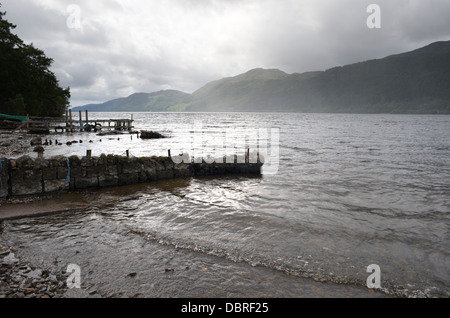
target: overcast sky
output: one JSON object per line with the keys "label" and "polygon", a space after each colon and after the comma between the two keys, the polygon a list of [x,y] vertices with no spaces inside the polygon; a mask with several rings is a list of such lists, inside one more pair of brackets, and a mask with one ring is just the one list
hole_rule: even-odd
{"label": "overcast sky", "polygon": [[[71,86],[72,106],[103,102],[118,97],[125,97],[137,92],[152,92],[164,89],[175,89],[191,93],[210,81],[243,73],[254,68],[277,68],[289,73],[299,73],[330,68],[412,50],[440,40],[450,40],[450,0],[444,0],[93,0],[0,0],[2,11],[7,11],[6,19],[18,26],[14,31],[27,43],[32,43],[55,60],[52,68],[63,87]],[[373,12],[366,12],[369,4],[377,4],[381,10],[381,28],[369,28],[366,21]]]}

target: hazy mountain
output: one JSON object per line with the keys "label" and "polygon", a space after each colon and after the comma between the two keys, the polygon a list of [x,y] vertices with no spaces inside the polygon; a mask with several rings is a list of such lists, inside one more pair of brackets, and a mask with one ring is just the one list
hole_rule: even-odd
{"label": "hazy mountain", "polygon": [[287,111],[310,112],[406,113],[450,113],[450,41],[446,42],[437,42],[420,49],[408,53],[393,55],[386,58],[357,63],[324,71],[289,75],[277,70],[265,70],[259,69],[231,78],[227,78],[210,83],[193,93],[194,99],[185,109],[192,111]]}
{"label": "hazy mountain", "polygon": [[281,71],[277,70],[254,69],[246,73],[231,78],[227,78],[210,83],[193,93],[193,101],[186,106],[186,110],[191,111],[297,111],[295,105],[309,96],[309,92],[297,92],[301,87],[311,79],[318,76],[319,72],[314,72],[299,74],[293,74],[289,75]]}
{"label": "hazy mountain", "polygon": [[190,95],[175,91],[165,91],[149,94],[135,94],[127,98],[114,100],[101,105],[87,105],[91,111],[214,111],[267,111],[322,112],[377,113],[450,113],[450,41],[433,43],[425,47],[406,53],[394,55],[379,59],[334,68],[324,71],[288,74],[276,69],[255,69],[243,74],[210,82]]}
{"label": "hazy mountain", "polygon": [[72,108],[72,111],[87,110],[95,112],[122,112],[120,111],[129,112],[154,112],[167,111],[172,106],[184,103],[190,102],[192,99],[191,95],[189,94],[174,90],[166,90],[152,93],[137,93],[133,94],[128,97],[115,99],[101,104],[93,104]]}

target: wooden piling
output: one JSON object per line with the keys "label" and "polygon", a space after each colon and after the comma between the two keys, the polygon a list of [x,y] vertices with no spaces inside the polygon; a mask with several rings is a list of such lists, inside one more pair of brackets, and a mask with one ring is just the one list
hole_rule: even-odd
{"label": "wooden piling", "polygon": [[70,132],[73,132],[73,127],[72,116],[72,112],[73,111],[69,110],[69,119],[70,123],[69,121]]}

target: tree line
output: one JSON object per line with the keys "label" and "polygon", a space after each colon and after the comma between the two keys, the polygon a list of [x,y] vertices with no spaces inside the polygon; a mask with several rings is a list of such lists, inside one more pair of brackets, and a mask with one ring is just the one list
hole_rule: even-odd
{"label": "tree line", "polygon": [[12,115],[24,115],[50,117],[54,117],[61,116],[69,106],[70,92],[70,88],[64,89],[60,87],[57,79],[54,73],[49,69],[53,63],[53,59],[47,57],[43,51],[33,46],[33,44],[26,44],[16,35],[11,32],[17,27],[5,19],[6,12],[0,12],[0,113],[4,113]]}

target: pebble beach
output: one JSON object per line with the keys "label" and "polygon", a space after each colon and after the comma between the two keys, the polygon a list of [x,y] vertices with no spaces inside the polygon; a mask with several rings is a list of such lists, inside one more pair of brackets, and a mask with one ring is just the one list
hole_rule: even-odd
{"label": "pebble beach", "polygon": [[0,246],[0,252],[3,253],[0,257],[0,298],[61,298],[67,290],[66,282],[68,274],[40,268],[36,268],[31,265],[21,261],[12,250],[4,246]]}
{"label": "pebble beach", "polygon": [[[81,297],[91,296],[95,293],[78,290],[78,292],[69,290],[67,286],[67,280],[70,274],[55,266],[51,268],[39,267],[21,260],[20,252],[16,247],[8,246],[0,240],[0,298],[54,298],[75,297],[78,295]],[[3,157],[16,157],[26,154],[30,147],[30,142],[34,136],[23,133],[16,133],[14,134],[4,134],[0,135],[0,150]],[[47,196],[26,196],[20,197],[4,198],[0,200],[0,206],[2,210],[17,214],[17,217],[26,217],[30,211],[29,206],[50,198]],[[2,231],[2,218],[0,215],[0,235]]]}
{"label": "pebble beach", "polygon": [[[67,290],[66,281],[67,274],[43,268],[37,268],[25,262],[21,261],[17,254],[17,251],[0,241],[0,298],[61,298]],[[31,136],[17,133],[15,134],[4,134],[0,135],[0,146],[2,157],[7,157],[20,155],[26,152],[30,145]],[[35,201],[41,199],[36,197],[24,197],[20,198],[12,198],[0,200],[0,205],[5,207],[13,205],[18,205]],[[2,225],[0,222],[0,234],[2,230]]]}

